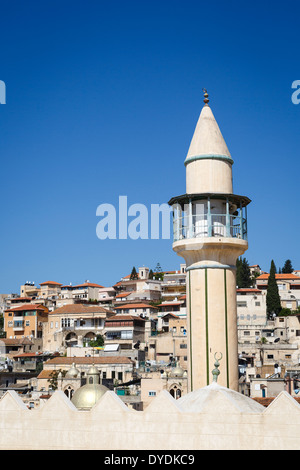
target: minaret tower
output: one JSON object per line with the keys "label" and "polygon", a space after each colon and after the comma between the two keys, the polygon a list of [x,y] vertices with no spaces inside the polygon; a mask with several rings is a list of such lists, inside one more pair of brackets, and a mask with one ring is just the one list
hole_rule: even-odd
{"label": "minaret tower", "polygon": [[188,386],[189,392],[210,384],[211,378],[211,371],[214,367],[215,355],[221,355],[219,384],[231,389],[238,391],[238,349],[236,293],[236,260],[248,249],[247,234],[247,206],[251,201],[246,197],[233,194],[232,177],[232,169],[233,161],[210,107],[207,93],[204,89],[204,104],[189,149],[185,162],[186,170],[186,194],[171,199],[169,203],[173,208],[174,237],[173,250],[185,259],[187,276],[187,302],[188,348],[189,365],[188,370]]}

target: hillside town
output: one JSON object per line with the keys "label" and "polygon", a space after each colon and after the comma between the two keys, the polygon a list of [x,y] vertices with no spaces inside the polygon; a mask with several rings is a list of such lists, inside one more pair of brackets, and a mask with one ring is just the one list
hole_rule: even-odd
{"label": "hillside town", "polygon": [[[177,399],[187,394],[188,360],[186,290],[186,265],[181,263],[175,271],[163,271],[159,263],[154,270],[145,267],[133,268],[112,286],[107,287],[87,280],[78,285],[63,285],[57,280],[41,282],[37,285],[28,281],[21,285],[19,292],[6,294],[2,292],[0,299],[2,326],[0,344],[0,397],[8,390],[14,390],[29,409],[37,408],[48,400],[56,390],[61,390],[71,400],[77,391],[86,385],[90,369],[94,367],[99,375],[99,383],[115,393],[129,407],[136,410],[145,410],[151,402],[164,389]],[[279,309],[270,311],[267,300],[269,288],[270,273],[262,271],[259,265],[247,266],[249,282],[239,281],[236,290],[238,347],[239,392],[254,399],[266,407],[283,389],[296,399],[300,389],[300,270],[289,269],[285,272],[276,273],[275,277],[280,303]],[[80,408],[88,407],[83,400],[78,399],[76,405]],[[237,278],[242,273],[237,267]]]}

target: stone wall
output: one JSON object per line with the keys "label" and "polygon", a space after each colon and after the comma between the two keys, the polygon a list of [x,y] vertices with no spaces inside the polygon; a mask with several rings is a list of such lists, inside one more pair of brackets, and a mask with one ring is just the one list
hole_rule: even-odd
{"label": "stone wall", "polygon": [[207,399],[201,407],[201,411],[195,413],[195,406],[191,412],[183,411],[179,402],[174,400],[165,390],[143,412],[130,409],[112,392],[108,391],[90,411],[78,411],[62,392],[58,391],[39,409],[29,410],[15,392],[8,391],[0,401],[0,449],[45,450],[66,449],[147,450],[246,449],[300,449],[300,405],[284,391],[266,408],[261,407],[259,412],[243,412],[239,407],[243,399],[242,394],[235,404],[223,393],[215,394],[213,400]]}

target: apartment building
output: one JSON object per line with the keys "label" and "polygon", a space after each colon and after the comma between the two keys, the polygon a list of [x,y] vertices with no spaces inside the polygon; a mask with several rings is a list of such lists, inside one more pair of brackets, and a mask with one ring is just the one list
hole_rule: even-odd
{"label": "apartment building", "polygon": [[139,300],[144,301],[155,301],[160,300],[161,296],[162,289],[161,287],[162,281],[149,278],[149,268],[145,267],[138,268],[137,279],[131,279],[131,275],[127,275],[121,278],[121,280],[113,286],[116,290],[118,294],[131,294],[130,299],[131,300],[135,301]]}
{"label": "apartment building", "polygon": [[[275,274],[275,277],[281,301],[281,306],[288,309],[293,310],[297,309],[300,304],[300,276],[292,273],[290,274]],[[267,291],[269,274],[265,273],[256,278],[256,287],[261,290]]]}
{"label": "apartment building", "polygon": [[237,298],[237,315],[238,337],[239,343],[256,343],[263,337],[270,336],[274,328],[268,325],[266,307],[266,292],[255,288],[239,288],[236,290]]}
{"label": "apartment building", "polygon": [[162,284],[162,297],[163,301],[168,301],[168,302],[176,300],[186,294],[186,267],[185,263],[180,265],[180,270],[174,271],[164,272],[164,278]]}
{"label": "apartment building", "polygon": [[149,317],[148,318],[156,321],[158,312],[158,307],[151,305],[147,303],[139,302],[134,302],[130,303],[127,303],[119,305],[114,307],[115,311],[119,314],[127,314],[135,316]]}
{"label": "apartment building", "polygon": [[57,309],[49,313],[48,323],[45,325],[43,333],[43,344],[44,350],[55,351],[64,351],[66,347],[75,346],[82,346],[88,343],[98,335],[104,333],[104,327],[106,319],[116,314],[102,306],[90,304],[70,304]]}
{"label": "apartment building", "polygon": [[9,309],[4,312],[4,330],[6,333],[6,338],[10,338],[21,339],[25,337],[32,339],[42,339],[43,325],[47,323],[49,310],[44,305],[24,304],[23,305]]}
{"label": "apartment building", "polygon": [[132,350],[135,346],[139,348],[143,347],[147,336],[151,335],[151,322],[135,315],[124,315],[116,315],[106,319],[105,324],[105,347],[112,346],[117,346],[122,350]]}

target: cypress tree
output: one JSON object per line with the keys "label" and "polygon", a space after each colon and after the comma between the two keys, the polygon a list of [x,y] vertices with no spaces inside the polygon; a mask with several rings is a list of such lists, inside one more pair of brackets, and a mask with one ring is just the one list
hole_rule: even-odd
{"label": "cypress tree", "polygon": [[150,269],[149,274],[149,279],[153,279],[154,278],[154,274],[152,269]]}
{"label": "cypress tree", "polygon": [[268,284],[266,300],[267,306],[267,311],[269,315],[274,314],[278,315],[280,312],[282,308],[279,294],[275,276],[276,272],[276,267],[274,262],[272,259],[271,263],[270,272],[268,280]]}
{"label": "cypress tree", "polygon": [[237,269],[236,276],[236,283],[239,288],[247,288],[252,287],[253,281],[252,279],[248,262],[246,258],[238,258],[236,264]]}
{"label": "cypress tree", "polygon": [[282,269],[282,273],[292,273],[294,269],[293,268],[292,263],[290,259],[287,259],[285,262],[284,267]]}
{"label": "cypress tree", "polygon": [[138,275],[135,267],[133,267],[130,277],[130,280],[133,280],[138,279]]}

